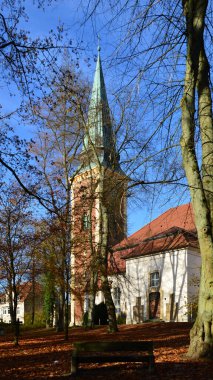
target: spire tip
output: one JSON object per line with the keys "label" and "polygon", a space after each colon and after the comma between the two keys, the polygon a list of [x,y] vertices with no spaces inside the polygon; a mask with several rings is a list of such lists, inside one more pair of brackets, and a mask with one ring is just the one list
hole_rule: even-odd
{"label": "spire tip", "polygon": [[98,46],[97,49],[99,53],[101,51],[100,42],[100,35],[98,35]]}

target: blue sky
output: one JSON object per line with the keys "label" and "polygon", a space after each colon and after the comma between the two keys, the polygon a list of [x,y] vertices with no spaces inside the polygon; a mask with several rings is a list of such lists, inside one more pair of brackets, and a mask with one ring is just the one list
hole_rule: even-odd
{"label": "blue sky", "polygon": [[[116,41],[119,30],[115,31],[112,30],[110,34],[103,28],[108,18],[107,13],[98,15],[95,19],[89,20],[86,24],[84,23],[85,15],[85,7],[80,6],[83,2],[84,6],[89,1],[67,0],[56,1],[52,6],[48,7],[44,11],[36,7],[31,0],[27,0],[26,3],[29,20],[27,23],[23,23],[23,27],[29,30],[32,38],[39,37],[45,37],[50,29],[55,29],[58,24],[63,23],[68,34],[73,41],[73,46],[79,46],[81,69],[84,75],[92,82],[95,69],[95,64],[94,57],[97,53],[98,35],[100,33],[101,45],[101,55],[105,79],[109,101],[113,101],[112,95],[120,84],[122,78],[119,74],[119,68],[110,66],[110,56],[114,47],[116,46]],[[169,208],[177,205],[177,203],[184,203],[189,200],[181,194],[172,196],[168,199],[167,192],[164,193],[156,187],[156,194],[157,202],[149,198],[149,202],[143,197],[139,200],[133,200],[129,203],[128,216],[128,230],[129,234],[134,232]],[[5,91],[3,103],[5,107],[9,104],[13,106],[18,102],[18,98],[10,99]],[[28,128],[26,127],[25,131],[22,129],[23,136],[30,137],[33,133],[32,127]],[[84,61],[85,58],[90,58],[91,65],[89,67]],[[159,190],[161,193],[159,197]]]}

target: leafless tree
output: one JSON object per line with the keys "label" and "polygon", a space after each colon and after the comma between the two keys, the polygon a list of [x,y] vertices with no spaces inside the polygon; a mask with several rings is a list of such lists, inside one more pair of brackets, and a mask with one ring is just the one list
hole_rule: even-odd
{"label": "leafless tree", "polygon": [[17,315],[17,308],[19,293],[19,288],[22,282],[27,279],[32,261],[32,249],[34,242],[34,225],[33,225],[29,199],[23,191],[12,185],[8,186],[5,184],[1,186],[0,206],[1,210],[0,225],[1,246],[0,247],[0,269],[1,287],[4,292],[9,298],[9,306],[11,319],[11,323],[14,328],[15,340],[15,344],[18,344]]}
{"label": "leafless tree", "polygon": [[[119,29],[119,38],[112,61],[124,69],[124,86],[135,84],[140,87],[141,107],[146,107],[147,115],[141,124],[141,128],[150,119],[155,128],[151,130],[150,136],[153,140],[158,139],[157,149],[165,148],[174,143],[173,151],[182,152],[182,159],[192,203],[202,258],[202,266],[197,319],[191,332],[191,341],[188,356],[193,357],[212,356],[212,290],[213,268],[211,259],[213,250],[213,174],[212,170],[213,152],[212,102],[211,91],[212,27],[212,4],[207,0],[185,0],[173,3],[165,1],[136,1],[132,0],[113,2],[107,5],[100,0],[94,0],[87,8],[87,20],[96,16],[96,11],[104,10],[108,14],[106,26],[113,34],[113,27]],[[168,169],[164,163],[167,157],[163,157],[162,168]],[[177,173],[175,164],[172,172]],[[179,149],[176,147],[180,139]],[[138,173],[142,177],[144,181],[144,175]],[[172,179],[176,179],[176,173]]]}
{"label": "leafless tree", "polygon": [[52,238],[55,243],[52,251],[58,264],[58,271],[60,271],[60,281],[58,282],[60,298],[60,302],[58,302],[58,329],[65,329],[66,340],[68,336],[68,307],[70,288],[70,263],[71,241],[71,187],[73,174],[77,169],[78,164],[77,157],[82,138],[82,119],[87,106],[88,85],[83,80],[70,65],[68,60],[61,68],[59,76],[55,76],[52,87],[52,92],[46,97],[42,99],[42,101],[35,111],[36,116],[39,129],[35,139],[35,143],[31,145],[31,151],[37,161],[37,166],[40,171],[40,192],[48,200],[47,207],[53,211],[47,214],[51,228],[48,229]]}

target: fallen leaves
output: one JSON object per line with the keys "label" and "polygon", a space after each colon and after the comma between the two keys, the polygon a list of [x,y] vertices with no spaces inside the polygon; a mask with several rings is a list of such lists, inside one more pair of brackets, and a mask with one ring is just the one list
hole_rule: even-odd
{"label": "fallen leaves", "polygon": [[124,325],[119,327],[119,333],[107,334],[107,327],[102,327],[92,330],[85,330],[82,328],[71,328],[69,334],[69,342],[65,342],[63,338],[63,333],[57,333],[53,330],[33,330],[21,333],[20,342],[19,347],[14,347],[11,336],[0,337],[0,379],[35,380],[50,379],[59,380],[69,378],[66,374],[70,373],[70,359],[72,346],[72,342],[76,341],[91,340],[154,340],[156,369],[154,374],[149,374],[146,367],[138,363],[128,363],[98,364],[82,365],[78,376],[78,380],[84,379],[91,380],[115,379],[130,380],[136,380],[142,377],[151,380],[182,380],[186,379],[201,380],[203,379],[208,380],[213,379],[212,366],[212,361],[198,361],[186,360],[185,356],[189,342],[189,331],[191,326],[186,323],[148,323],[139,325]]}

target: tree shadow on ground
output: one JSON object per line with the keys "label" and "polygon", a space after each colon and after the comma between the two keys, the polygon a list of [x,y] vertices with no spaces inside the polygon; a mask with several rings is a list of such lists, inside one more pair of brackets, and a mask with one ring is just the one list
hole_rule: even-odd
{"label": "tree shadow on ground", "polygon": [[129,380],[145,379],[152,380],[208,380],[213,379],[212,366],[212,361],[187,361],[183,359],[183,355],[187,350],[187,346],[189,342],[189,330],[191,326],[187,324],[172,323],[167,324],[163,323],[148,323],[146,324],[130,326],[124,325],[120,327],[120,331],[115,334],[108,334],[106,327],[102,327],[92,330],[85,330],[82,328],[74,328],[70,330],[69,342],[63,342],[63,333],[56,333],[54,330],[50,331],[34,331],[21,335],[20,346],[16,349],[8,339],[12,337],[6,336],[0,338],[0,379],[29,380],[45,380],[50,378],[53,380],[68,379],[72,380],[72,377],[64,375],[70,373],[72,343],[75,341],[89,340],[94,341],[115,340],[119,341],[126,340],[153,340],[155,349],[156,369],[155,373],[150,374],[144,364],[136,363],[128,363],[98,364],[82,365],[79,373],[77,377],[78,380],[104,380],[116,379]]}
{"label": "tree shadow on ground", "polygon": [[121,364],[108,364],[99,366],[97,364],[90,367],[82,367],[79,371],[77,375],[73,376],[68,375],[63,377],[58,376],[51,377],[52,380],[59,380],[63,379],[72,380],[116,380],[136,380],[140,379],[149,380],[211,380],[213,379],[211,371],[212,364],[208,362],[200,362],[194,363],[190,362],[178,363],[166,362],[168,363],[157,363],[155,371],[153,373],[149,373],[148,369],[143,365],[135,363]]}

